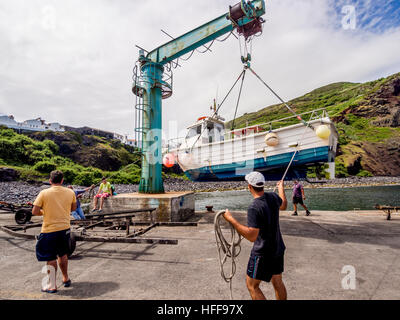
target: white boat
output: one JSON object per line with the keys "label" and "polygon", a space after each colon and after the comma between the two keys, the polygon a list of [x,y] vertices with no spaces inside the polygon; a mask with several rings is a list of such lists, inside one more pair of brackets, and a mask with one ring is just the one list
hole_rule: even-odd
{"label": "white boat", "polygon": [[[252,171],[260,171],[268,180],[280,180],[287,167],[291,163],[286,179],[302,179],[306,177],[306,169],[310,166],[328,163],[330,175],[334,177],[334,161],[336,153],[338,138],[338,132],[325,110],[321,109],[302,114],[302,118],[309,116],[308,122],[314,129],[307,127],[301,122],[285,127],[275,128],[280,121],[289,121],[296,116],[231,131],[225,131],[224,119],[217,115],[202,117],[189,127],[186,137],[169,142],[169,152],[174,155],[177,162],[186,175],[194,181],[243,180],[245,175]],[[316,133],[321,125],[325,131],[330,129],[329,137],[320,138]],[[273,136],[274,143],[267,142],[265,138]],[[294,153],[295,155],[291,164]]]}

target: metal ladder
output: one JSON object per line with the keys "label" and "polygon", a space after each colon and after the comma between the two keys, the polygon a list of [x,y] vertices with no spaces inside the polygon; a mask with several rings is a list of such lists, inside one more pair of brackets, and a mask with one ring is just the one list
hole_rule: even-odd
{"label": "metal ladder", "polygon": [[[140,69],[140,64],[137,62],[133,70],[133,85],[132,90],[135,94],[135,121],[134,138],[136,141],[138,148],[143,149],[143,133],[147,130],[151,129],[143,126],[143,113],[148,111],[151,103],[145,104],[143,100],[143,93],[145,89],[143,85],[144,81]],[[168,98],[172,95],[173,77],[173,73],[170,67],[163,75],[163,81],[160,85],[162,92],[162,96],[164,100]]]}
{"label": "metal ladder", "polygon": [[134,138],[136,142],[136,147],[142,150],[143,148],[143,134],[147,128],[148,131],[150,129],[143,126],[143,113],[148,111],[149,105],[144,103],[143,98],[144,87],[142,85],[140,67],[140,65],[136,64],[133,70],[133,85],[132,89],[135,94],[135,119]]}

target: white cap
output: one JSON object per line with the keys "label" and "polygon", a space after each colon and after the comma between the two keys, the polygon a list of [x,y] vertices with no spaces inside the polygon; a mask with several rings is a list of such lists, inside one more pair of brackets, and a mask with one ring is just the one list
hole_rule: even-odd
{"label": "white cap", "polygon": [[245,180],[251,185],[255,187],[264,187],[265,183],[265,179],[263,175],[259,172],[251,172],[245,176]]}

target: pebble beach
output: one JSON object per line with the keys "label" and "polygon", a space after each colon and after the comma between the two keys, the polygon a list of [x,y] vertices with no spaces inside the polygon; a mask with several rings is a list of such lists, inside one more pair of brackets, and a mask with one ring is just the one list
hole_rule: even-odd
{"label": "pebble beach", "polygon": [[[400,177],[352,177],[350,178],[342,178],[330,180],[322,180],[310,179],[310,182],[304,181],[301,182],[305,188],[341,188],[369,186],[400,185]],[[166,179],[164,182],[165,191],[178,191],[209,192],[216,191],[239,190],[245,189],[248,184],[244,181],[203,182],[196,182],[180,179]],[[49,187],[48,183],[38,184],[29,184],[25,182],[16,181],[12,182],[0,182],[0,201],[3,201],[15,204],[22,204],[34,201],[39,192],[44,189]],[[138,185],[115,185],[117,194],[138,192]],[[265,184],[267,188],[274,188],[277,182],[269,181]],[[285,187],[291,187],[294,183],[288,180]],[[90,194],[86,193],[86,197]],[[76,188],[82,188],[78,186]]]}

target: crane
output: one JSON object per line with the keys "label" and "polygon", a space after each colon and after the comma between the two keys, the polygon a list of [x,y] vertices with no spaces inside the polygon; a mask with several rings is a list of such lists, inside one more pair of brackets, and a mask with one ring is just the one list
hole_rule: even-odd
{"label": "crane", "polygon": [[145,54],[145,50],[140,49],[138,62],[135,69],[132,91],[136,96],[136,107],[138,114],[135,131],[141,134],[142,163],[141,176],[139,188],[139,193],[155,194],[164,193],[164,189],[162,177],[162,100],[172,96],[172,78],[165,77],[165,66],[182,56],[214,40],[223,35],[235,30],[246,39],[262,31],[262,24],[264,20],[260,17],[265,14],[265,0],[246,1],[242,0],[233,6],[229,6],[228,12],[168,42]]}

